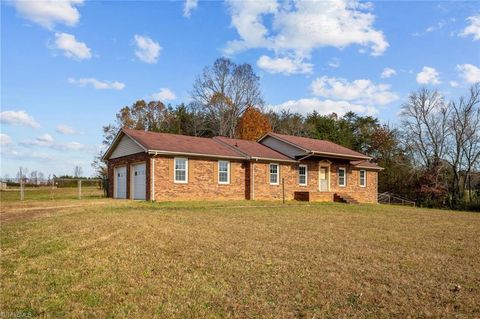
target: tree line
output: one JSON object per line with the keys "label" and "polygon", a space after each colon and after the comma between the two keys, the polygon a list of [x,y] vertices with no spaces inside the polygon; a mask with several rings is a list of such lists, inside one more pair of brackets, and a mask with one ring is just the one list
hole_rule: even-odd
{"label": "tree line", "polygon": [[[480,209],[480,84],[473,85],[464,96],[455,101],[448,101],[436,90],[421,88],[411,93],[401,109],[400,120],[396,126],[383,123],[373,116],[364,116],[349,112],[341,116],[336,114],[322,115],[316,112],[303,115],[288,111],[277,112],[266,109],[261,92],[259,78],[249,64],[236,64],[227,58],[220,58],[211,66],[207,66],[192,84],[191,103],[172,106],[159,101],[137,101],[131,105],[123,107],[116,115],[115,123],[103,127],[103,145],[108,147],[121,127],[202,137],[223,136],[254,140],[270,131],[285,134],[328,140],[368,155],[384,169],[379,175],[379,192],[388,191],[416,201],[419,205],[431,207],[447,207],[461,209]],[[106,167],[98,155],[92,164],[100,175],[106,176]]]}

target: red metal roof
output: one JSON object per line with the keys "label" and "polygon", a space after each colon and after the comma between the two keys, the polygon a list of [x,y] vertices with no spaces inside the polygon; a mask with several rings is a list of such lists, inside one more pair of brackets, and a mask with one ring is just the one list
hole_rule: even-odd
{"label": "red metal roof", "polygon": [[253,141],[223,137],[218,136],[213,138],[215,140],[226,144],[235,149],[236,149],[250,157],[266,159],[283,160],[287,160],[292,161],[292,159],[264,145],[257,142]]}
{"label": "red metal roof", "polygon": [[240,158],[244,158],[245,156],[220,143],[217,142],[210,138],[206,138],[164,133],[151,132],[124,128],[122,130],[126,135],[131,137],[149,151],[160,151],[176,153],[184,153],[231,157]]}
{"label": "red metal roof", "polygon": [[315,152],[319,153],[332,154],[347,156],[358,157],[368,159],[369,157],[365,155],[329,141],[324,140],[320,140],[302,137],[281,134],[275,133],[269,133],[266,135],[282,140],[306,150]]}

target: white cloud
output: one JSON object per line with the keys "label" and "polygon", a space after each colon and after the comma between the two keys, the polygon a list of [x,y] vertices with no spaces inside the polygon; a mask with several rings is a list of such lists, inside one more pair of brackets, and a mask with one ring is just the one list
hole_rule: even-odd
{"label": "white cloud", "polygon": [[346,79],[329,77],[324,76],[314,80],[311,85],[312,91],[315,95],[336,100],[340,100],[353,101],[357,103],[371,105],[386,105],[398,99],[398,95],[390,91],[391,86],[387,84],[375,84],[371,81],[366,79],[360,79],[350,82]]}
{"label": "white cloud", "polygon": [[11,145],[13,142],[10,136],[6,134],[2,133],[0,133],[0,145],[3,146]]}
{"label": "white cloud", "polygon": [[442,20],[435,25],[431,26],[430,26],[425,29],[425,32],[429,33],[434,31],[442,29],[446,24],[446,21]]}
{"label": "white cloud", "polygon": [[304,115],[315,111],[322,115],[327,115],[335,112],[337,115],[341,116],[350,111],[370,115],[378,113],[377,109],[373,107],[354,104],[347,101],[343,101],[321,100],[317,98],[303,98],[305,99],[294,100],[290,100],[280,104],[270,106],[271,110],[277,111],[286,110]]}
{"label": "white cloud", "polygon": [[67,143],[59,144],[55,146],[56,149],[63,150],[82,150],[86,149],[86,147],[85,145],[78,142],[69,142]]}
{"label": "white cloud", "polygon": [[[344,48],[353,44],[371,48],[371,55],[380,55],[388,48],[388,43],[385,39],[383,32],[376,30],[373,26],[375,16],[369,12],[370,7],[357,1],[337,0],[304,1],[283,3],[279,4],[276,0],[256,1],[238,1],[232,0],[228,2],[231,18],[231,24],[238,31],[239,39],[228,42],[224,52],[228,54],[233,54],[244,50],[256,48],[264,48],[283,53],[287,52],[292,53],[299,57],[309,57],[312,50],[323,47],[330,46],[338,48]],[[271,32],[263,20],[265,16],[272,24]]]}
{"label": "white cloud", "polygon": [[157,62],[160,52],[162,48],[159,43],[146,36],[135,35],[134,38],[136,47],[135,54],[141,61],[152,64]]}
{"label": "white cloud", "polygon": [[54,142],[54,138],[49,134],[47,133],[45,133],[37,137],[37,142],[38,141],[42,143],[50,144]]}
{"label": "white cloud", "polygon": [[40,1],[20,0],[14,0],[14,5],[19,13],[26,18],[49,29],[53,28],[55,24],[60,23],[70,26],[74,26],[79,22],[80,15],[76,7],[77,6],[82,4],[84,0],[44,0]]}
{"label": "white cloud", "polygon": [[68,83],[77,85],[80,87],[84,87],[88,85],[92,85],[95,89],[104,89],[121,90],[125,88],[125,84],[121,82],[116,81],[112,81],[114,82],[103,80],[105,81],[100,81],[94,78],[81,78],[77,79],[73,78],[69,78]]}
{"label": "white cloud", "polygon": [[288,57],[280,58],[271,58],[265,55],[263,55],[258,59],[257,64],[260,68],[270,73],[282,73],[287,75],[294,74],[307,74],[312,73],[313,66],[312,64],[303,62],[303,59],[296,58],[292,59]]}
{"label": "white cloud", "polygon": [[176,96],[173,91],[168,88],[161,88],[159,92],[152,94],[152,98],[155,100],[161,101],[174,100],[176,99]]}
{"label": "white cloud", "polygon": [[76,134],[76,133],[75,129],[67,125],[63,124],[59,124],[58,126],[57,124],[56,130],[55,128],[56,132],[57,132],[64,135],[71,135]]}
{"label": "white cloud", "polygon": [[328,65],[333,68],[337,68],[340,67],[341,63],[340,64],[340,59],[336,58],[332,58],[329,62]]}
{"label": "white cloud", "polygon": [[435,68],[424,66],[422,70],[422,71],[417,74],[416,79],[417,83],[425,85],[428,84],[440,84],[439,74],[436,70]]}
{"label": "white cloud", "polygon": [[198,0],[185,0],[183,13],[184,17],[190,18],[189,17],[191,16],[191,12],[198,7]]}
{"label": "white cloud", "polygon": [[459,83],[456,81],[450,81],[449,83],[451,87],[455,87],[454,88],[459,86]]}
{"label": "white cloud", "polygon": [[65,33],[55,33],[55,44],[54,48],[56,49],[63,50],[63,54],[67,57],[77,60],[90,59],[92,56],[90,48],[83,42],[77,41],[74,35],[69,34]]}
{"label": "white cloud", "polygon": [[22,145],[25,146],[35,146],[50,147],[54,145],[54,138],[50,135],[51,134],[45,133],[32,140],[25,140],[19,143]]}
{"label": "white cloud", "polygon": [[476,15],[478,16],[471,16],[466,19],[469,23],[469,25],[459,34],[461,37],[465,37],[472,36],[474,41],[480,40],[480,15]]}
{"label": "white cloud", "polygon": [[460,72],[460,76],[464,79],[464,81],[470,84],[476,83],[480,82],[480,68],[474,65],[470,64],[464,64],[462,65],[457,65],[456,69]]}
{"label": "white cloud", "polygon": [[56,142],[54,138],[50,134],[46,133],[39,136],[33,140],[25,140],[19,143],[23,146],[26,147],[34,146],[39,147],[45,147],[61,151],[73,151],[86,150],[88,147],[85,145],[78,142],[74,142],[60,143]]}
{"label": "white cloud", "polygon": [[21,125],[27,126],[32,128],[36,128],[40,127],[39,123],[36,122],[33,117],[24,111],[4,111],[0,113],[0,123],[6,124]]}
{"label": "white cloud", "polygon": [[385,68],[384,68],[381,74],[381,78],[390,78],[391,76],[396,75],[396,70],[392,68],[387,67]]}

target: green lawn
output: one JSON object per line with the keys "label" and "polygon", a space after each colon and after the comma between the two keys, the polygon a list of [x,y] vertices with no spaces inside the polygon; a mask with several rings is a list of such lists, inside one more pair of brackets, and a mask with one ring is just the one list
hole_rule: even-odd
{"label": "green lawn", "polygon": [[480,313],[480,214],[373,205],[316,204],[312,205],[289,203],[283,206],[278,203],[264,202],[149,203],[101,199],[101,203],[94,200],[63,202],[73,207],[50,209],[47,202],[40,202],[38,211],[31,204],[27,210],[17,210],[14,204],[2,208],[1,243],[1,315],[27,314],[32,316],[82,318],[201,318],[209,317],[264,318],[403,318],[407,317],[478,318]]}

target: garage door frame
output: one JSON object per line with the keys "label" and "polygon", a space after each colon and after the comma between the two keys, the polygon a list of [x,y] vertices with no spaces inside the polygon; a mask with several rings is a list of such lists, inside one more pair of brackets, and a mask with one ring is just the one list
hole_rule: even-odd
{"label": "garage door frame", "polygon": [[[114,167],[114,190],[113,194],[115,199],[127,199],[128,179],[128,170],[127,165],[122,165]],[[119,169],[120,169],[123,168],[125,169],[125,197],[118,197],[118,192],[117,194],[118,186],[118,180],[117,173]]]}
{"label": "garage door frame", "polygon": [[[129,178],[130,184],[130,199],[135,200],[146,200],[147,198],[147,173],[148,175],[147,169],[147,165],[146,161],[139,161],[130,164],[130,180]],[[145,168],[145,190],[144,195],[145,193],[145,198],[143,199],[135,199],[135,176],[134,171],[135,173],[134,167],[143,164]]]}

